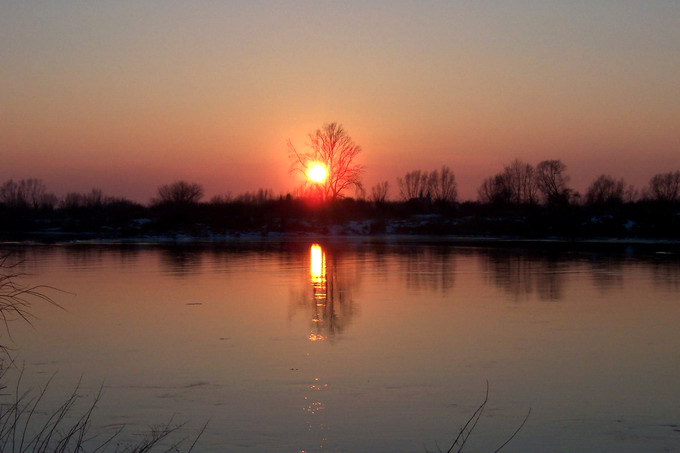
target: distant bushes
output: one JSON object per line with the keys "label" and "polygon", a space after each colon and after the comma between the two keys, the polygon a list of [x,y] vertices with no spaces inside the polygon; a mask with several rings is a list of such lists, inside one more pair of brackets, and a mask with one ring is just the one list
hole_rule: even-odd
{"label": "distant bushes", "polygon": [[[445,166],[431,172],[416,170],[396,179],[400,201],[389,200],[389,184],[386,180],[372,187],[369,199],[339,198],[324,201],[301,192],[297,195],[275,195],[269,188],[235,195],[228,193],[204,201],[204,187],[196,182],[179,181],[159,187],[157,195],[146,205],[106,195],[98,188],[86,193],[71,192],[60,198],[50,193],[39,179],[9,180],[0,186],[0,233],[6,237],[16,237],[28,234],[88,234],[105,237],[138,237],[148,235],[186,234],[197,235],[282,232],[286,233],[345,231],[376,234],[383,233],[475,235],[538,237],[554,236],[575,238],[601,236],[624,237],[680,237],[680,171],[658,174],[651,178],[647,187],[639,191],[624,181],[608,175],[601,175],[592,182],[583,197],[570,187],[565,165],[560,160],[545,160],[535,166],[515,160],[497,174],[483,181],[477,201],[458,202],[456,181],[452,170]],[[351,223],[356,227],[345,229],[330,228]]]}

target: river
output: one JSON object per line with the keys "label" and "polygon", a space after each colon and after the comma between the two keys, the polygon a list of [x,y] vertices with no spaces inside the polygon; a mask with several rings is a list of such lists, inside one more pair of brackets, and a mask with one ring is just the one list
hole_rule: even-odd
{"label": "river", "polygon": [[[80,401],[90,401],[103,384],[103,394],[93,414],[91,431],[103,434],[125,424],[120,441],[133,441],[150,426],[173,420],[184,424],[180,431],[189,438],[209,422],[194,451],[280,451],[415,452],[447,450],[461,427],[483,402],[488,382],[489,399],[463,451],[492,452],[511,436],[531,410],[525,425],[502,451],[599,452],[680,451],[680,259],[677,254],[621,249],[574,251],[541,247],[466,247],[443,243],[300,240],[295,241],[172,246],[144,245],[3,245],[19,265],[22,284],[51,286],[41,289],[63,308],[32,299],[30,325],[21,319],[13,320],[1,338],[23,370],[21,388],[37,391],[53,377],[41,407],[47,412],[69,394],[81,378]],[[14,383],[18,373],[12,369],[3,379]]]}

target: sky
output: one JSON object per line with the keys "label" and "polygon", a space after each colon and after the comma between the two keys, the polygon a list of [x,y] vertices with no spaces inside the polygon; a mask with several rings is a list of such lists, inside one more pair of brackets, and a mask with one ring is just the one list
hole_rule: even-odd
{"label": "sky", "polygon": [[680,1],[547,1],[216,1],[0,0],[0,180],[40,177],[55,194],[100,188],[107,194],[147,202],[159,186],[180,179],[202,183],[208,196],[270,188],[276,193],[292,191],[299,183],[288,173],[287,140],[304,149],[307,134],[332,121],[342,124],[362,150],[357,162],[365,166],[365,187],[389,180],[392,198],[397,196],[395,178],[411,170],[432,170],[446,164],[456,173],[461,199],[474,199],[480,184],[516,158],[534,164],[546,159],[561,159],[566,165],[574,187],[582,192],[598,174],[608,173],[641,187],[655,174],[680,169]]}

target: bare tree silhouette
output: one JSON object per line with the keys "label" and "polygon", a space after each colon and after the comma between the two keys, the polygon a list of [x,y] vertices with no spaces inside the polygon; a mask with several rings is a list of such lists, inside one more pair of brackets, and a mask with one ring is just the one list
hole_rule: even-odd
{"label": "bare tree silhouette", "polygon": [[506,182],[511,192],[511,201],[516,204],[534,204],[538,202],[537,197],[538,187],[536,177],[536,172],[533,166],[516,159],[512,163],[505,167],[504,172],[506,176]]}
{"label": "bare tree silhouette", "polygon": [[538,186],[535,167],[516,159],[512,163],[506,166],[502,172],[493,177],[488,178],[484,180],[478,191],[479,200],[482,202],[500,204],[536,204],[538,201]]}
{"label": "bare tree silhouette", "polygon": [[586,203],[591,205],[615,204],[624,202],[624,194],[626,187],[625,181],[623,178],[616,180],[612,177],[610,175],[602,174],[591,183],[586,192]]}
{"label": "bare tree silhouette", "polygon": [[291,163],[290,173],[301,173],[305,178],[307,184],[307,172],[314,164],[320,164],[324,166],[327,175],[325,180],[314,185],[325,200],[334,200],[341,197],[343,191],[352,187],[362,189],[361,177],[364,167],[354,162],[361,150],[360,146],[356,144],[342,126],[336,123],[329,123],[309,135],[308,151],[299,152],[294,146],[290,140],[288,141],[289,159]]}
{"label": "bare tree silhouette", "polygon": [[153,201],[159,203],[188,204],[197,203],[203,197],[204,193],[203,186],[197,183],[191,183],[181,180],[167,185],[163,185],[158,188],[158,198]]}
{"label": "bare tree silhouette", "polygon": [[680,201],[680,169],[679,171],[660,174],[657,174],[651,178],[649,182],[648,195],[651,198],[656,201],[667,202],[675,202]]}
{"label": "bare tree silhouette", "polygon": [[397,179],[397,186],[399,190],[400,197],[404,200],[407,200],[415,198],[421,198],[427,196],[428,186],[428,177],[427,172],[423,172],[419,170],[415,170],[405,174],[403,178],[399,177]]}
{"label": "bare tree silhouette", "polygon": [[383,181],[373,186],[371,190],[371,200],[376,203],[383,203],[386,201],[389,190],[389,185],[388,181]]}
{"label": "bare tree silhouette", "polygon": [[559,205],[568,203],[571,196],[572,190],[566,186],[570,179],[566,172],[566,165],[560,160],[544,160],[537,165],[536,170],[536,180],[538,188],[542,195],[545,203],[551,205]]}
{"label": "bare tree silhouette", "polygon": [[98,189],[92,189],[89,193],[83,194],[75,192],[70,192],[66,194],[59,204],[60,208],[72,209],[81,207],[86,208],[100,207],[104,204],[110,203],[114,201],[113,198],[104,196],[102,190]]}
{"label": "bare tree silhouette", "polygon": [[53,207],[56,203],[56,197],[52,194],[47,192],[46,187],[40,179],[31,178],[20,180],[16,182],[12,178],[0,186],[0,204],[11,207],[29,207],[35,209],[43,207]]}
{"label": "bare tree silhouette", "polygon": [[492,177],[486,178],[478,190],[478,197],[480,202],[501,205],[509,204],[511,202],[512,194],[511,189],[507,181],[507,177],[503,172]]}
{"label": "bare tree silhouette", "polygon": [[428,178],[428,185],[431,196],[435,201],[452,203],[456,201],[457,197],[457,185],[454,173],[446,166],[442,166],[440,170],[435,170],[429,173]]}
{"label": "bare tree silhouette", "polygon": [[435,170],[431,172],[416,170],[407,173],[402,177],[397,177],[397,184],[401,198],[406,201],[415,198],[423,198],[428,197],[435,201],[444,202],[455,202],[457,198],[457,185],[454,173],[446,166],[442,166],[440,170]]}

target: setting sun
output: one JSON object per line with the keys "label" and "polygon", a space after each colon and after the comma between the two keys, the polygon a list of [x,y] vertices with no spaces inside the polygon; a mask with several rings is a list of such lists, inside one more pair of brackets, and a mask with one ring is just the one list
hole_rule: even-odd
{"label": "setting sun", "polygon": [[310,180],[316,183],[321,183],[325,180],[327,176],[327,172],[323,164],[315,163],[308,169],[307,174]]}

